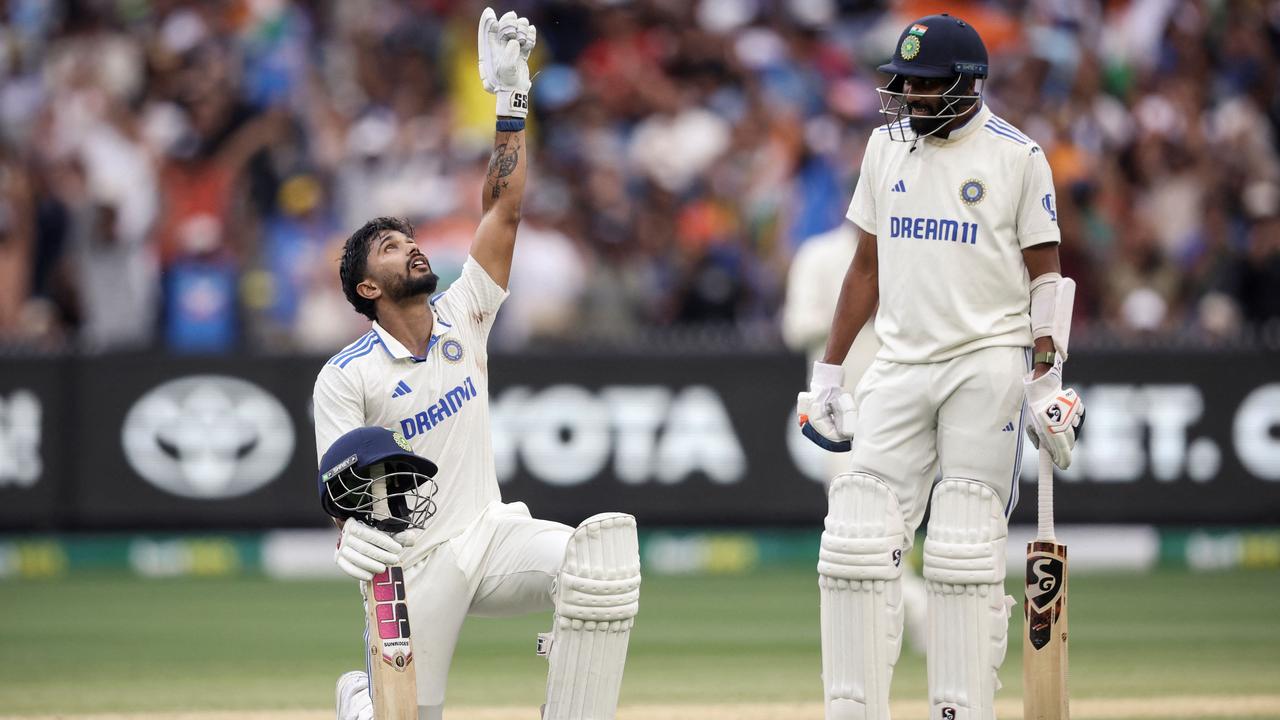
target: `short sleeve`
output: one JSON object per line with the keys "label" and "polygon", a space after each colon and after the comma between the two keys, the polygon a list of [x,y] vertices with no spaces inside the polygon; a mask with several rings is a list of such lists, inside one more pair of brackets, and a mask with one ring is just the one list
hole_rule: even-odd
{"label": "short sleeve", "polygon": [[313,411],[318,461],[333,442],[347,432],[366,425],[363,395],[358,386],[358,378],[351,372],[327,363],[317,378],[313,394]]}
{"label": "short sleeve", "polygon": [[868,142],[862,161],[861,168],[855,189],[846,217],[861,229],[871,235],[878,235],[877,228],[876,215],[874,159],[876,152],[873,133],[872,138]]}
{"label": "short sleeve", "polygon": [[460,277],[434,302],[442,303],[447,310],[451,322],[464,322],[473,327],[482,337],[486,337],[494,322],[497,310],[509,295],[508,291],[497,284],[474,258],[468,257],[463,266]]}
{"label": "short sleeve", "polygon": [[1023,175],[1023,184],[1017,219],[1017,237],[1020,249],[1046,243],[1060,243],[1060,233],[1057,221],[1057,206],[1051,169],[1043,151],[1037,146],[1032,146]]}

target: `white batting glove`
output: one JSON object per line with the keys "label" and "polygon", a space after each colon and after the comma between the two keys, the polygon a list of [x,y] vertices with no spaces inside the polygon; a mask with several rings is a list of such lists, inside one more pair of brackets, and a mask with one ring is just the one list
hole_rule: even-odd
{"label": "white batting glove", "polygon": [[1057,361],[1051,370],[1037,379],[1031,373],[1024,377],[1024,387],[1033,422],[1027,428],[1027,433],[1033,445],[1038,449],[1043,441],[1049,451],[1054,464],[1061,469],[1067,469],[1071,462],[1071,456],[1085,413],[1084,403],[1074,389],[1061,387],[1061,361]]}
{"label": "white batting glove", "polygon": [[389,534],[348,517],[343,526],[339,546],[335,554],[335,562],[345,573],[358,580],[371,581],[375,575],[386,571],[388,565],[397,564],[404,546]]}
{"label": "white batting glove", "polygon": [[843,367],[815,361],[809,391],[799,393],[797,399],[797,412],[804,435],[824,449],[834,452],[846,452],[850,449],[856,420],[856,410],[852,396],[843,389]]}
{"label": "white batting glove", "polygon": [[531,85],[528,63],[529,57],[536,43],[536,28],[525,18],[517,16],[514,11],[508,11],[499,19],[491,8],[486,8],[482,14],[478,29],[479,72],[485,90],[497,96],[496,113],[499,117],[526,117],[529,109],[528,93]]}

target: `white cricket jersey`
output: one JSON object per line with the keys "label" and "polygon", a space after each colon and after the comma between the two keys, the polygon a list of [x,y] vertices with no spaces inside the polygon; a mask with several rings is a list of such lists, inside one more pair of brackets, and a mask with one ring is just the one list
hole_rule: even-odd
{"label": "white cricket jersey", "polygon": [[437,476],[436,511],[403,561],[408,565],[426,554],[432,547],[461,533],[489,503],[500,500],[492,447],[489,409],[487,341],[496,311],[508,294],[469,256],[457,281],[429,301],[435,322],[425,355],[415,356],[374,321],[372,330],[331,358],[320,371],[314,388],[314,412],[318,458],[341,435],[360,426],[379,426],[401,431],[416,453],[435,462],[440,469]]}
{"label": "white cricket jersey", "polygon": [[1060,242],[1051,170],[1040,146],[983,106],[970,121],[947,138],[925,137],[914,143],[891,141],[886,125],[872,132],[847,218],[877,238],[879,303],[874,326],[882,344],[878,358],[905,363],[937,362],[990,346],[1031,346],[1028,275],[1020,250],[1039,244]]}

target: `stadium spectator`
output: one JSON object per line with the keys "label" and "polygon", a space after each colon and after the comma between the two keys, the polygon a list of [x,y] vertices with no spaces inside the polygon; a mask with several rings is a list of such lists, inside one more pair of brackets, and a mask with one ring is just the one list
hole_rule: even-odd
{"label": "stadium spectator", "polygon": [[[484,171],[486,119],[470,57],[478,0],[280,0],[276,2],[63,2],[6,4],[0,53],[0,343],[45,347],[62,343],[90,352],[148,347],[197,352],[329,350],[347,336],[350,318],[326,289],[337,262],[333,242],[354,227],[353,210],[409,216],[430,244],[444,283],[456,274],[479,209],[465,189]],[[533,320],[495,340],[507,348],[693,327],[778,339],[777,321],[788,264],[800,245],[841,222],[869,126],[880,123],[874,65],[886,58],[903,20],[940,9],[938,2],[865,3],[848,0],[550,0],[515,4],[540,27],[538,101],[531,130],[539,143],[538,177],[558,191],[554,214],[529,223],[546,255],[516,259],[516,273]],[[985,87],[987,102],[1043,145],[1057,178],[1064,267],[1081,285],[1079,338],[1110,329],[1116,336],[1180,333],[1225,339],[1280,318],[1280,153],[1280,1],[1230,3],[1153,1],[1009,4],[968,0],[945,5],[980,28],[1003,69]]]}

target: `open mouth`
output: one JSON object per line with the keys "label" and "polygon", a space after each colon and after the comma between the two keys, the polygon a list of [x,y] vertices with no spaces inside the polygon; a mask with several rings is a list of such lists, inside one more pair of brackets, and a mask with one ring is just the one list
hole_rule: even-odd
{"label": "open mouth", "polygon": [[419,255],[409,262],[409,269],[421,268],[422,269],[427,269],[428,265],[424,256]]}

